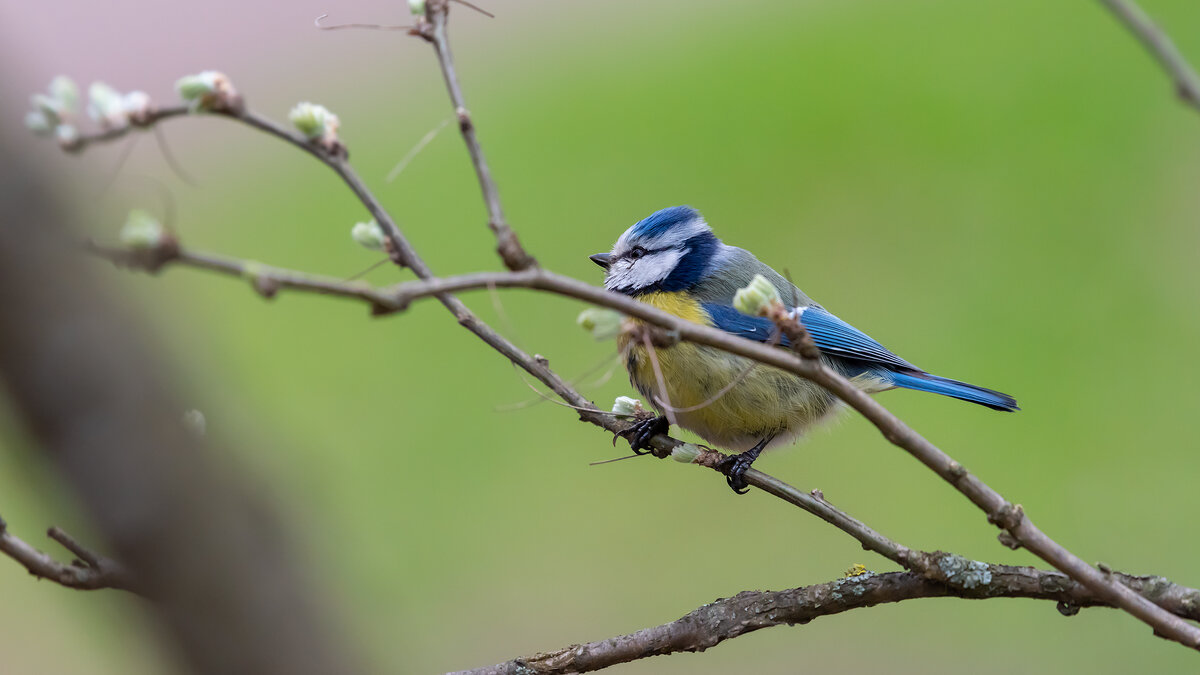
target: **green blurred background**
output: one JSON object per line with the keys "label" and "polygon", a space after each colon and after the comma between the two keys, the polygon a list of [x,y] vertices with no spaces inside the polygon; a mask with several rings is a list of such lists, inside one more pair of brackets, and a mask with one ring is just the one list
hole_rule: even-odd
{"label": "green blurred background", "polygon": [[[1025,1],[578,2],[491,3],[494,21],[455,6],[451,31],[466,93],[513,225],[545,267],[599,283],[600,273],[585,256],[605,249],[631,223],[658,208],[686,202],[702,210],[723,239],[756,252],[829,308],[923,368],[1015,394],[1024,410],[1011,416],[912,391],[882,394],[883,403],[1028,512],[1044,530],[1086,560],[1200,586],[1194,349],[1200,336],[1200,116],[1177,102],[1163,73],[1098,3]],[[606,435],[549,402],[505,412],[497,408],[536,398],[519,373],[430,302],[378,321],[354,303],[287,293],[267,303],[240,281],[176,268],[155,279],[88,262],[142,312],[167,351],[190,405],[205,412],[211,435],[280,505],[349,641],[376,672],[431,672],[470,667],[655,625],[743,589],[777,589],[832,580],[856,562],[881,571],[895,568],[820,521],[758,492],[736,498],[713,473],[647,458],[591,468],[587,463],[621,455]],[[184,5],[110,7],[112,21],[85,31],[70,11],[45,22],[118,47],[8,62],[2,109],[9,130],[21,116],[27,91],[61,71],[170,99],[173,77],[212,66],[226,70],[257,110],[280,119],[297,99],[321,101],[339,114],[354,163],[439,274],[498,268],[471,168],[451,125],[390,185],[382,178],[419,138],[451,112],[427,46],[397,33],[316,33],[305,24],[327,10],[335,21],[405,21],[401,3],[298,3],[283,10],[266,1],[242,4],[221,22],[252,37],[230,43],[196,28]],[[614,673],[970,672],[1195,672],[1197,657],[1123,614],[1097,608],[1063,619],[1048,602],[942,599],[879,607],[744,636],[705,653],[662,657],[611,669]],[[96,197],[120,150],[111,146],[71,159],[44,142],[27,146],[77,206],[81,228],[111,238],[129,206],[165,207],[149,174],[170,187],[186,245],[346,277],[377,261],[347,236],[364,212],[328,170],[275,141],[220,120],[181,120],[163,129],[199,189],[171,177],[150,138],[143,138],[109,194]],[[1035,564],[1029,553],[1002,548],[980,511],[857,418],[849,416],[794,448],[766,455],[759,467],[805,489],[821,488],[831,501],[903,544],[1005,563]],[[0,559],[0,670],[6,673],[159,673],[172,667],[136,601],[117,592],[78,593],[33,580],[14,563]],[[595,343],[573,323],[581,304],[520,290],[466,297],[487,321],[571,378],[614,356],[612,343]],[[16,534],[51,549],[40,531],[56,523],[88,539],[88,519],[8,419],[0,425],[0,509]],[[1200,5],[1191,0],[1147,0],[1143,5],[1200,61]],[[601,406],[630,391],[623,372],[596,384],[603,369],[580,384]],[[368,275],[381,285],[409,277],[387,266]],[[18,13],[40,10],[3,6],[8,34]]]}

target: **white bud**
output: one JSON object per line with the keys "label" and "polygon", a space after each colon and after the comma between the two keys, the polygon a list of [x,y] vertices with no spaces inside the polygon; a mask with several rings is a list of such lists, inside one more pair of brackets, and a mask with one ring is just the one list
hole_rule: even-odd
{"label": "white bud", "polygon": [[142,91],[138,90],[125,94],[122,98],[122,109],[126,116],[131,119],[136,123],[140,120],[145,121],[150,112],[151,104],[149,95]]}
{"label": "white bud", "polygon": [[206,419],[203,413],[196,409],[191,409],[184,412],[181,418],[181,423],[186,430],[197,438],[201,438],[205,436],[206,432]]}
{"label": "white bud", "polygon": [[577,316],[577,324],[592,334],[595,339],[602,340],[611,338],[619,334],[623,316],[618,312],[608,309],[593,307],[584,310]]}
{"label": "white bud", "polygon": [[31,130],[34,134],[41,136],[50,136],[54,131],[54,127],[44,113],[39,110],[27,112],[24,122],[26,127]]}
{"label": "white bud", "polygon": [[56,77],[50,82],[49,89],[50,95],[60,103],[62,110],[68,112],[72,112],[76,110],[78,105],[79,93],[78,88],[72,79],[61,75]]}
{"label": "white bud", "polygon": [[426,11],[426,0],[408,0],[411,13],[415,15],[424,15]]}
{"label": "white bud", "polygon": [[778,290],[771,282],[761,275],[755,275],[748,286],[740,289],[736,292],[733,301],[733,305],[739,312],[750,315],[763,315],[767,309],[776,304],[782,304]]}
{"label": "white bud", "polygon": [[632,416],[643,410],[640,400],[625,396],[620,396],[615,399],[612,409],[613,414],[625,416]]}
{"label": "white bud", "polygon": [[31,105],[35,112],[42,114],[51,126],[58,126],[66,112],[59,100],[45,94],[37,93],[31,96]]}
{"label": "white bud", "polygon": [[65,148],[69,148],[77,143],[80,139],[80,135],[78,131],[74,126],[67,124],[59,124],[55,129],[55,134],[61,146]]}
{"label": "white bud", "polygon": [[89,100],[87,108],[88,115],[95,121],[103,126],[110,127],[118,127],[126,124],[127,118],[123,97],[119,91],[104,82],[94,82],[89,87]]}
{"label": "white bud", "polygon": [[699,457],[702,452],[700,448],[694,444],[690,443],[684,443],[672,449],[671,456],[673,460],[683,463],[693,463]]}
{"label": "white bud", "polygon": [[311,140],[321,139],[336,140],[336,136],[339,125],[338,117],[323,106],[307,102],[300,102],[289,112],[289,119],[296,128],[307,138]]}
{"label": "white bud", "polygon": [[359,244],[367,249],[379,251],[384,250],[386,238],[382,229],[374,219],[372,220],[355,224],[352,229],[351,234],[352,238]]}
{"label": "white bud", "polygon": [[162,224],[153,216],[147,212],[136,208],[129,215],[119,234],[119,240],[123,245],[132,249],[146,250],[158,248],[166,238],[166,231]]}

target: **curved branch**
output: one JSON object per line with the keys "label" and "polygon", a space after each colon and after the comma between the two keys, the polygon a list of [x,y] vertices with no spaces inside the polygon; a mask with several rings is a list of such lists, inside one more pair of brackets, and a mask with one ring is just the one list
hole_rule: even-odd
{"label": "curved branch", "polygon": [[[743,634],[775,626],[801,624],[854,609],[921,598],[948,597],[979,599],[1006,597],[1057,601],[1060,613],[1070,616],[1082,607],[1108,606],[1087,589],[1060,573],[1027,567],[990,565],[943,553],[932,553],[933,564],[946,568],[961,570],[960,584],[951,585],[934,581],[912,572],[875,573],[869,572],[821,584],[781,591],[748,591],[704,605],[677,620],[621,636],[514,659],[505,663],[459,672],[453,675],[551,675],[588,672],[643,658],[680,652],[700,652]],[[1145,596],[1168,595],[1175,599],[1176,610],[1192,618],[1200,618],[1200,593],[1192,589],[1180,589],[1161,577],[1122,577],[1122,582]]]}
{"label": "curved branch", "polygon": [[904,449],[949,483],[987,514],[989,522],[1007,531],[1011,537],[1039,557],[1091,589],[1101,599],[1125,610],[1153,627],[1156,633],[1194,649],[1200,649],[1200,629],[1179,619],[1080,559],[1041,531],[1025,515],[1021,506],[1013,504],[845,378],[818,360],[802,358],[791,352],[755,342],[709,327],[699,325],[627,297],[537,268],[512,273],[482,273],[444,279],[402,283],[395,287],[396,300],[402,305],[420,296],[485,287],[521,287],[551,292],[611,308],[673,332],[681,339],[714,347],[779,368],[818,383],[871,421],[890,442]]}

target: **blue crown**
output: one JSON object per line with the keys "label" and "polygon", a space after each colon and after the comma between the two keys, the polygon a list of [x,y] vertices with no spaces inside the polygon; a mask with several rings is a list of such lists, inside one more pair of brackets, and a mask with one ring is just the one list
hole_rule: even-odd
{"label": "blue crown", "polygon": [[662,209],[638,222],[632,229],[631,235],[641,238],[653,238],[664,234],[674,227],[689,223],[702,216],[698,211],[688,206],[676,206]]}

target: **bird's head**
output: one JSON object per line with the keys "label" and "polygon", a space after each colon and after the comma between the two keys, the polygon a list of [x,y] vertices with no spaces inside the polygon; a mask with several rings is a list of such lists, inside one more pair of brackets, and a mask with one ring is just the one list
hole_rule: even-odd
{"label": "bird's head", "polygon": [[687,206],[677,206],[660,210],[633,225],[620,236],[611,252],[592,255],[591,259],[606,270],[605,287],[609,290],[631,295],[661,291],[672,292],[685,290],[697,284],[704,276],[720,244],[699,212]]}

